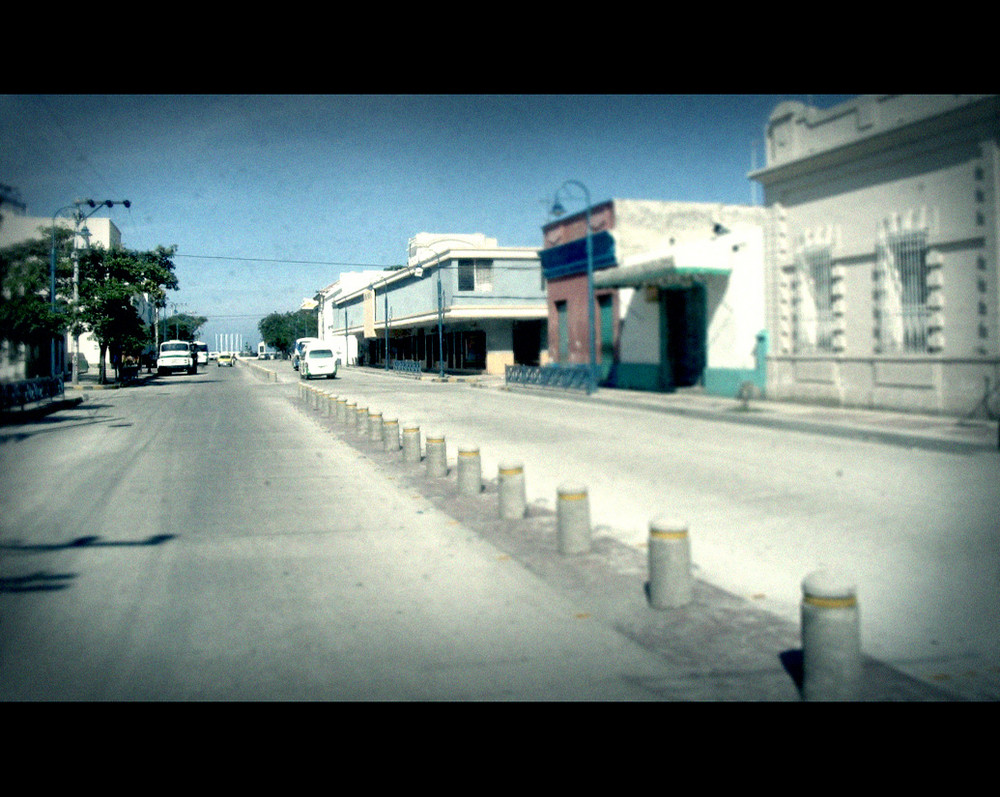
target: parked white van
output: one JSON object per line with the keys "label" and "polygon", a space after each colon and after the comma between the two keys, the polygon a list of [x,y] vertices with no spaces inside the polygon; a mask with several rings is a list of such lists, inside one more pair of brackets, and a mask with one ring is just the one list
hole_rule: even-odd
{"label": "parked white van", "polygon": [[300,357],[299,368],[300,378],[309,379],[322,376],[332,379],[336,377],[338,368],[338,361],[332,349],[321,342],[316,342],[305,347]]}

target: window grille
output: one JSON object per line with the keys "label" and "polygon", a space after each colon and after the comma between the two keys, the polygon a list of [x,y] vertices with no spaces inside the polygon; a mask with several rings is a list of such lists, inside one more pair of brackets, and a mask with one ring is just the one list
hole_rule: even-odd
{"label": "window grille", "polygon": [[830,249],[826,247],[816,247],[798,251],[796,258],[796,290],[794,319],[795,349],[799,353],[832,351],[834,346],[833,281],[833,267]]}
{"label": "window grille", "polygon": [[885,237],[878,245],[878,299],[877,338],[881,352],[919,353],[928,351],[930,310],[928,303],[928,282],[927,237],[925,231],[903,233]]}

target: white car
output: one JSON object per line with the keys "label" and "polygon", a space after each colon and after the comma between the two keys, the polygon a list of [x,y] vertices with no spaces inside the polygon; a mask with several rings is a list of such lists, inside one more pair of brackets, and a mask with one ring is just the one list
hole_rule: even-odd
{"label": "white car", "polygon": [[309,379],[322,376],[332,379],[336,377],[338,366],[338,361],[335,357],[332,349],[323,346],[311,345],[300,354],[299,367],[300,378]]}
{"label": "white car", "polygon": [[191,346],[188,342],[177,340],[171,340],[161,343],[156,364],[157,374],[162,375],[175,371],[184,370],[194,375],[197,371],[197,354],[192,351]]}
{"label": "white car", "polygon": [[303,350],[309,346],[317,343],[321,343],[320,339],[313,337],[304,337],[296,339],[292,352],[292,365],[293,369],[298,370]]}

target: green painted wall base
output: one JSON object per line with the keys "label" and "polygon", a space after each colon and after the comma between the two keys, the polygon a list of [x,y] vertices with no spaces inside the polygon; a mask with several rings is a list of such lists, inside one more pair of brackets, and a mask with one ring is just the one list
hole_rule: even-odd
{"label": "green painted wall base", "polygon": [[729,397],[738,397],[740,386],[745,382],[749,382],[755,385],[763,396],[766,384],[763,373],[755,369],[715,369],[709,368],[703,373],[705,394]]}
{"label": "green painted wall base", "polygon": [[654,364],[618,362],[614,367],[611,374],[611,382],[610,386],[625,389],[660,391],[666,390],[666,386],[662,385],[660,379],[660,367]]}

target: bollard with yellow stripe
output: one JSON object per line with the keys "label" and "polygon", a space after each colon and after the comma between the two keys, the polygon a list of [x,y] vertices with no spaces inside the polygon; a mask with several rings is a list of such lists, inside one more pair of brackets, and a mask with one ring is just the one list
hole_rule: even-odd
{"label": "bollard with yellow stripe", "polygon": [[354,420],[355,426],[355,430],[359,435],[366,436],[367,434],[368,420],[368,407],[359,405],[356,407]]}
{"label": "bollard with yellow stripe", "polygon": [[855,584],[849,577],[833,570],[824,569],[812,572],[802,581],[801,629],[803,652],[803,698],[808,701],[855,701],[861,697],[862,657],[860,639],[859,611]]}
{"label": "bollard with yellow stripe", "polygon": [[688,604],[692,598],[692,582],[690,562],[690,542],[687,522],[664,516],[653,518],[650,524],[648,547],[649,573],[649,597],[651,605],[658,609],[678,608]]}
{"label": "bollard with yellow stripe", "polygon": [[433,478],[445,477],[448,473],[445,435],[441,432],[430,432],[426,435],[425,442],[427,476]]}
{"label": "bollard with yellow stripe", "polygon": [[382,436],[383,442],[383,449],[386,451],[398,451],[400,447],[399,426],[397,418],[383,418],[382,424],[383,426]]}
{"label": "bollard with yellow stripe", "polygon": [[500,462],[498,469],[498,488],[499,510],[500,517],[506,519],[522,519],[526,513],[526,490],[523,464],[519,462]]}
{"label": "bollard with yellow stripe", "polygon": [[591,545],[591,525],[589,507],[589,498],[586,486],[578,483],[564,483],[557,488],[557,514],[558,548],[561,555],[571,555],[589,552]]}
{"label": "bollard with yellow stripe", "polygon": [[368,436],[371,441],[381,444],[383,431],[382,412],[375,410],[370,410],[368,417]]}
{"label": "bollard with yellow stripe", "polygon": [[466,495],[479,495],[482,491],[482,477],[480,452],[478,446],[467,444],[463,444],[458,447],[457,460],[457,486],[459,494]]}
{"label": "bollard with yellow stripe", "polygon": [[404,461],[412,463],[419,463],[421,459],[421,447],[420,426],[415,423],[405,423],[402,432],[402,442]]}
{"label": "bollard with yellow stripe", "polygon": [[337,399],[336,406],[336,420],[342,423],[346,423],[348,400],[346,397],[341,397]]}

